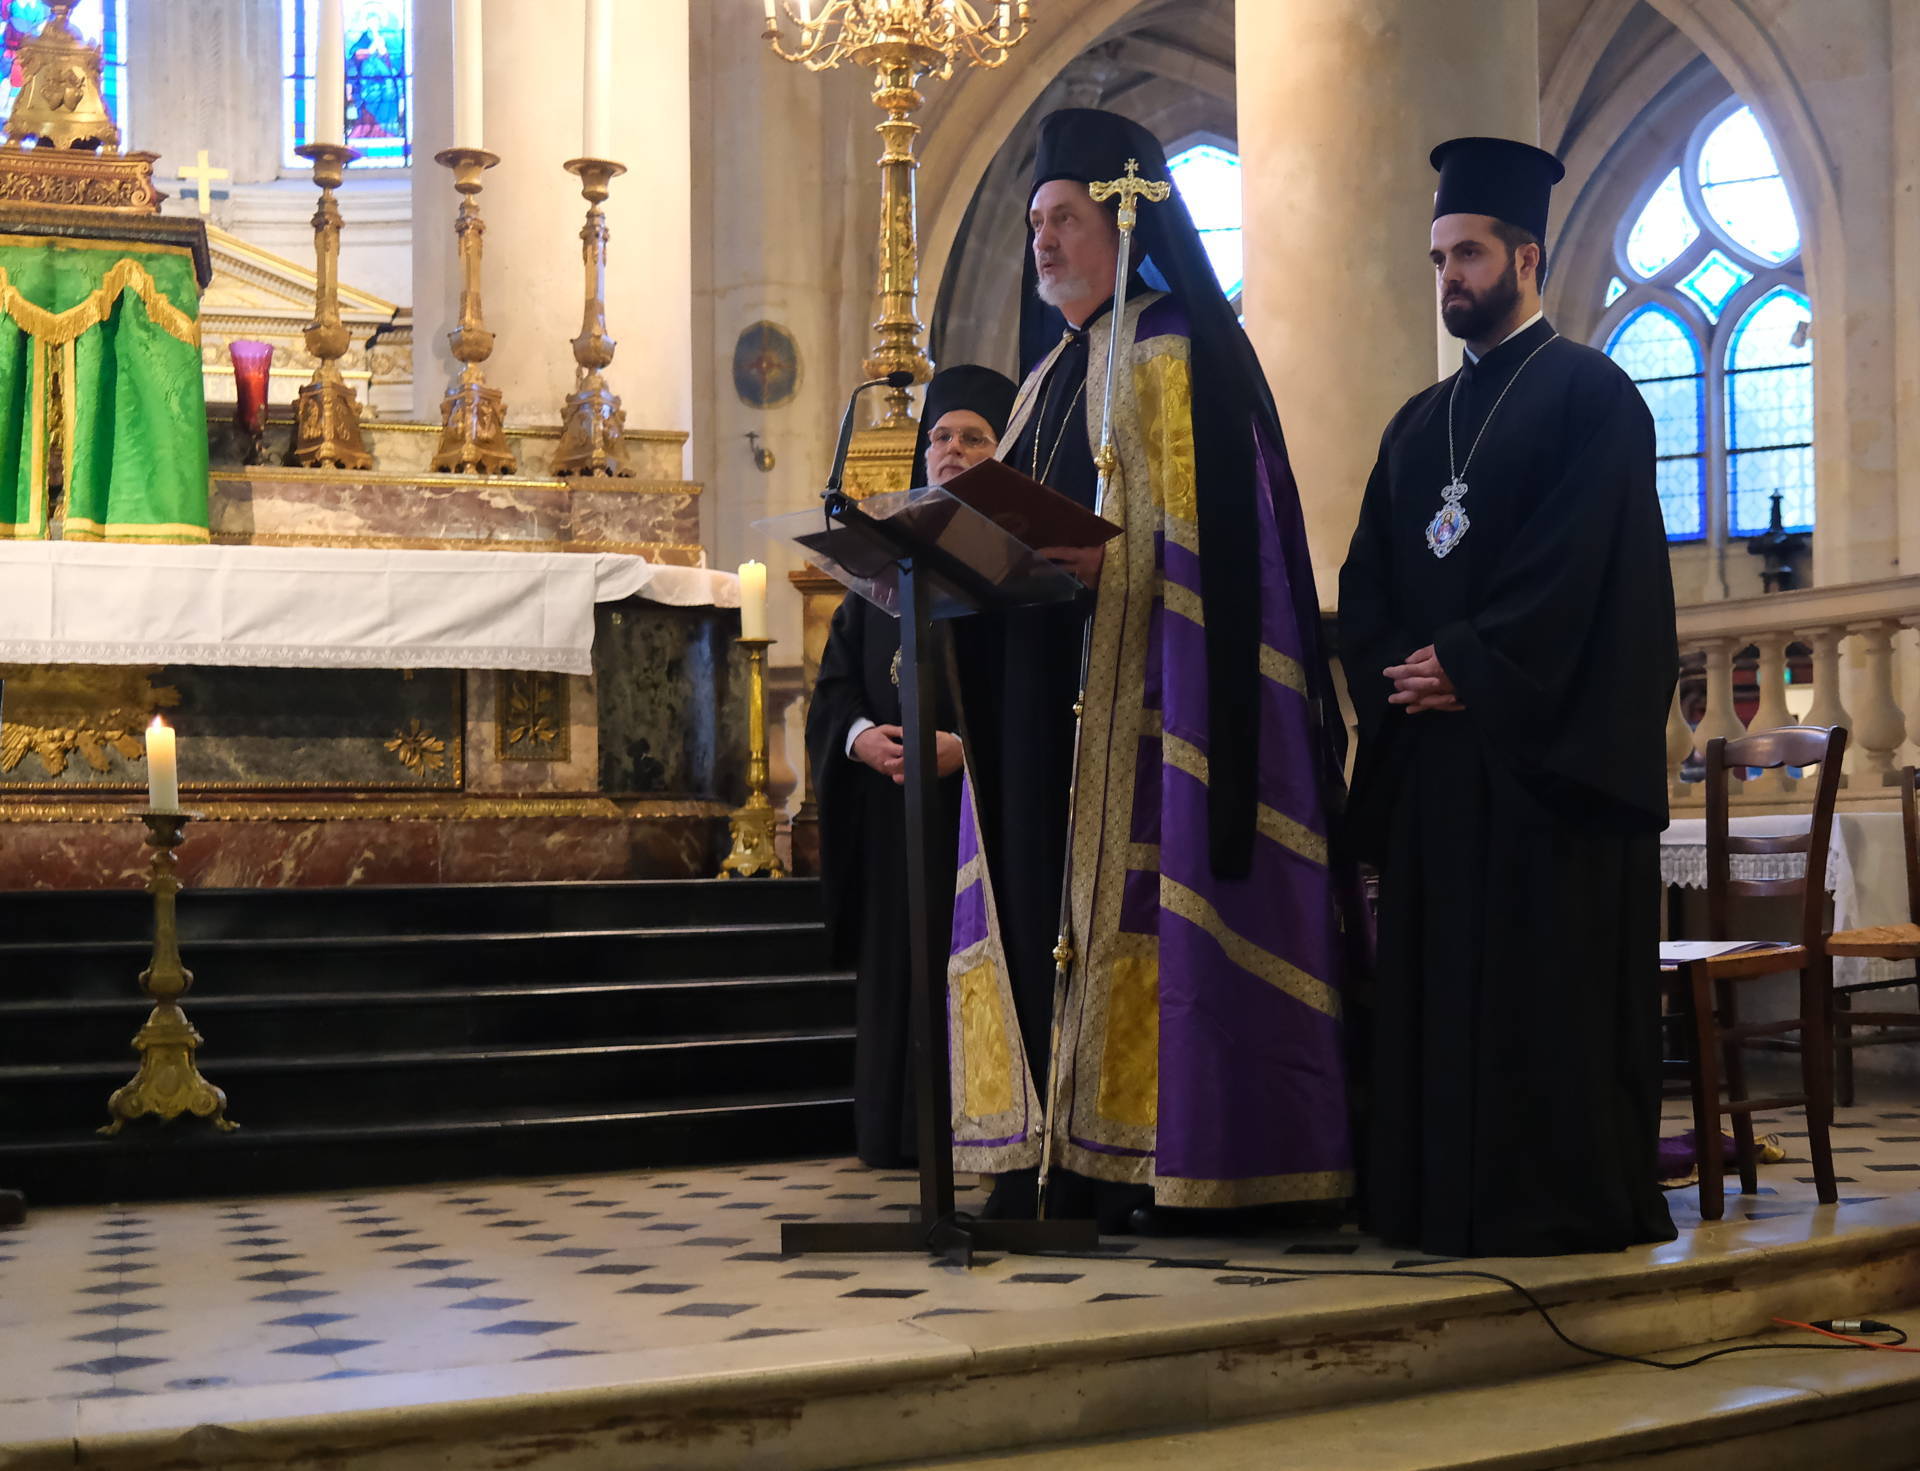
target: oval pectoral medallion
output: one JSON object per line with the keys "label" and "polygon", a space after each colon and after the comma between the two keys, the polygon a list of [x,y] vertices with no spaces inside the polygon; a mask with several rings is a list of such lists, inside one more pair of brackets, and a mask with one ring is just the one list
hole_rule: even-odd
{"label": "oval pectoral medallion", "polygon": [[1464,482],[1457,479],[1443,489],[1443,504],[1425,528],[1426,544],[1436,558],[1445,558],[1463,539],[1470,527],[1471,521],[1461,504],[1469,488]]}

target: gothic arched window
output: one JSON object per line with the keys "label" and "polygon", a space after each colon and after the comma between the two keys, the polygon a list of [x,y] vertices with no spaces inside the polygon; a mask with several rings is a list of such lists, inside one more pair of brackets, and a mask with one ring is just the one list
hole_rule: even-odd
{"label": "gothic arched window", "polygon": [[[103,93],[109,110],[120,130],[123,150],[128,146],[128,119],[125,90],[126,63],[124,49],[127,28],[126,11],[127,0],[81,0],[71,13],[71,24],[84,38],[101,46],[103,57]],[[18,53],[25,42],[40,32],[53,12],[45,0],[0,0],[0,66],[5,67],[0,79],[0,118],[8,113],[23,80]]]}
{"label": "gothic arched window", "polygon": [[1649,180],[1616,231],[1615,274],[1608,282],[1597,340],[1636,382],[1654,415],[1658,437],[1659,487],[1670,540],[1749,536],[1768,528],[1776,491],[1787,530],[1812,530],[1815,518],[1810,309],[1801,263],[1801,232],[1778,164],[1751,109],[1735,99],[1716,108],[1698,125],[1676,164],[1671,158]]}
{"label": "gothic arched window", "polygon": [[[411,161],[412,88],[412,0],[347,0],[342,10],[346,79],[345,121],[346,143],[362,153],[354,167],[391,168],[408,166]],[[308,165],[292,151],[312,138],[314,103],[317,4],[310,0],[282,0],[283,14],[285,164],[303,171]]]}
{"label": "gothic arched window", "polygon": [[1244,249],[1242,223],[1241,164],[1238,155],[1212,143],[1199,143],[1175,153],[1168,161],[1169,172],[1195,223],[1215,274],[1226,296],[1237,305],[1244,282]]}

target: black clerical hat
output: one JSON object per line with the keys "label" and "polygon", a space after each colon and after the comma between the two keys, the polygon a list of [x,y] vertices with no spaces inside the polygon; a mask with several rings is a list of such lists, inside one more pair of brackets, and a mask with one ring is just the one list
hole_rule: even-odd
{"label": "black clerical hat", "polygon": [[1117,114],[1094,109],[1061,109],[1045,116],[1039,126],[1029,199],[1044,184],[1055,179],[1070,179],[1085,184],[1123,177],[1129,159],[1137,161],[1139,177],[1149,180],[1171,180],[1163,149],[1157,138],[1143,126]]}
{"label": "black clerical hat", "polygon": [[1564,177],[1565,168],[1554,155],[1531,145],[1508,139],[1466,136],[1443,143],[1433,150],[1429,160],[1440,176],[1433,217],[1459,213],[1487,215],[1530,232],[1540,243],[1545,243],[1551,187]]}
{"label": "black clerical hat", "polygon": [[997,438],[1003,435],[1016,392],[1016,385],[1004,375],[991,368],[972,364],[958,364],[936,373],[927,386],[916,442],[910,484],[917,487],[927,483],[926,463],[932,429],[946,413],[956,410],[971,410],[987,421]]}

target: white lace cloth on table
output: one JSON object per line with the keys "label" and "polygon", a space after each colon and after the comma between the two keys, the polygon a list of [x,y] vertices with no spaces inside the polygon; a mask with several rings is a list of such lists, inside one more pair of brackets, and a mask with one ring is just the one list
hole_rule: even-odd
{"label": "white lace cloth on table", "polygon": [[309,668],[398,668],[511,669],[590,675],[595,604],[638,596],[668,605],[738,606],[738,578],[706,569],[662,565],[618,554],[103,544],[0,541],[0,663],[177,664]]}
{"label": "white lace cloth on table", "polygon": [[[1824,884],[1833,897],[1835,930],[1901,923],[1908,921],[1901,817],[1895,812],[1836,813]],[[1704,819],[1675,819],[1661,838],[1661,877],[1663,885],[1704,890],[1707,880]],[[1803,854],[1730,854],[1731,876],[1738,880],[1799,879],[1806,869]],[[1913,974],[1913,962],[1846,957],[1835,961],[1834,983],[1843,985],[1900,978]],[[1802,814],[1735,818],[1730,823],[1731,834],[1751,837],[1782,836],[1807,832],[1811,817]]]}

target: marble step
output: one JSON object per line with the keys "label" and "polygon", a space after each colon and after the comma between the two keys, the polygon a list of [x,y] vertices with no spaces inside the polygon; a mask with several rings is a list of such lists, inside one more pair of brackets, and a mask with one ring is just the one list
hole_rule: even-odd
{"label": "marble step", "polygon": [[[820,971],[790,975],[730,976],[484,987],[330,991],[227,995],[196,989],[186,1003],[212,1055],[436,1047],[530,1046],[611,1037],[645,1038],[699,1033],[723,1017],[728,1030],[852,1025],[854,980],[849,973]],[[149,1004],[130,986],[120,997],[0,1001],[0,1059],[18,1062],[78,1062],[126,1056],[126,1043],[147,1015]]]}
{"label": "marble step", "polygon": [[[360,934],[402,935],[469,930],[537,932],[750,922],[801,923],[821,918],[820,883],[815,879],[751,880],[642,880],[565,883],[512,883],[257,889],[187,889],[178,900],[177,915],[182,942],[216,938],[290,938]],[[77,940],[144,940],[150,933],[153,901],[139,890],[0,891],[0,943]]]}
{"label": "marble step", "polygon": [[[1778,1334],[1745,1342],[1791,1344],[1780,1351],[1737,1355],[1678,1372],[1615,1363],[1380,1402],[1147,1436],[1112,1438],[1014,1451],[891,1463],[895,1471],[1153,1471],[1184,1465],[1215,1471],[1273,1471],[1277,1467],[1332,1471],[1544,1471],[1658,1466],[1661,1471],[1808,1471],[1819,1466],[1859,1471],[1909,1471],[1920,1462],[1920,1356],[1809,1350],[1810,1334]],[[1658,1357],[1677,1361],[1730,1345],[1715,1343],[1681,1347]]]}
{"label": "marble step", "polygon": [[[471,932],[398,935],[335,935],[277,939],[225,938],[182,944],[183,958],[200,990],[214,994],[470,986],[589,980],[622,980],[748,973],[779,974],[826,968],[828,947],[823,926],[812,923],[743,923],[547,932]],[[148,961],[148,941],[128,939],[0,943],[0,982],[14,999],[125,996]]]}
{"label": "marble step", "polygon": [[[594,1108],[553,1105],[471,1110],[460,1115],[356,1124],[321,1122],[281,1127],[247,1126],[219,1134],[190,1120],[160,1127],[145,1123],[111,1139],[76,1129],[54,1140],[0,1140],[0,1178],[41,1204],[150,1200],[384,1186],[432,1181],[821,1156],[845,1151],[853,1133],[851,1089],[841,1086],[635,1102],[608,1102]],[[327,1116],[325,1099],[311,1110],[317,1120]]]}
{"label": "marble step", "polygon": [[[1271,1274],[1193,1273],[1202,1286],[1166,1293],[1166,1270],[1140,1258],[1141,1299],[1030,1309],[915,1315],[875,1326],[411,1373],[0,1408],[13,1471],[80,1465],[111,1471],[162,1465],[181,1471],[324,1464],[374,1471],[513,1465],[536,1471],[775,1471],[946,1464],[1065,1471],[1074,1466],[1397,1471],[1418,1467],[1658,1466],[1664,1471],[1872,1471],[1914,1464],[1920,1357],[1811,1350],[1747,1355],[1682,1372],[1604,1370],[1559,1343],[1508,1287],[1414,1271],[1302,1280],[1288,1261]],[[1461,1264],[1506,1273],[1535,1291],[1573,1338],[1614,1352],[1685,1357],[1685,1346],[1727,1346],[1770,1331],[1771,1316],[1909,1318],[1920,1299],[1920,1198],[1904,1196],[1802,1216],[1717,1224],[1668,1245],[1584,1257]],[[986,1271],[1054,1271],[1063,1260],[1002,1259]],[[1551,1409],[1530,1414],[1524,1401],[1541,1395]]]}
{"label": "marble step", "polygon": [[[416,1051],[324,1052],[246,1056],[201,1050],[201,1070],[227,1093],[229,1115],[251,1127],[294,1126],[312,1119],[318,1108],[331,1123],[429,1121],[476,1108],[575,1107],[736,1092],[745,1078],[759,1091],[832,1086],[853,1076],[852,1028],[794,1029],[761,1033],[726,1033],[552,1047],[442,1047]],[[121,1061],[0,1065],[0,1110],[14,1119],[35,1121],[31,1133],[44,1138],[106,1122],[106,1098],[133,1074],[134,1054]]]}

